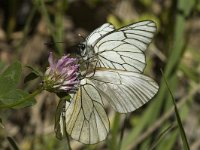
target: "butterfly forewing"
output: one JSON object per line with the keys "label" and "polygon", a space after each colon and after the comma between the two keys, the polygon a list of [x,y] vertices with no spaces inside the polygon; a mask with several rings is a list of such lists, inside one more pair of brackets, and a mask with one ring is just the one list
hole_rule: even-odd
{"label": "butterfly forewing", "polygon": [[84,69],[85,68],[87,69],[83,70],[83,74],[86,74],[84,73],[92,70],[93,72],[95,69],[95,67],[93,65],[94,63],[96,67],[96,63],[97,61],[96,58],[96,54],[94,52],[94,46],[97,41],[104,36],[114,30],[114,26],[113,25],[109,23],[106,23],[104,24],[98,28],[93,31],[86,39],[86,41],[81,44],[84,45],[85,48],[81,49],[80,47],[82,59],[81,65]]}
{"label": "butterfly forewing", "polygon": [[114,30],[115,29],[113,25],[109,23],[106,23],[104,24],[98,28],[93,31],[86,39],[86,46],[94,46],[94,45],[98,39],[99,39],[105,35],[106,34]]}
{"label": "butterfly forewing", "polygon": [[67,133],[74,139],[86,144],[93,144],[101,141],[105,139],[109,131],[109,121],[107,117],[106,113],[103,107],[103,104],[102,99],[94,84],[89,80],[88,79],[84,79],[82,80],[81,81],[81,85],[79,89],[75,95],[73,95],[72,100],[66,107],[66,114],[65,118],[66,128]]}
{"label": "butterfly forewing", "polygon": [[93,48],[95,54],[98,58],[97,59],[99,60],[97,64],[98,67],[102,67],[114,69],[119,69],[129,71],[139,72],[143,72],[144,69],[146,64],[144,52],[147,48],[152,39],[154,34],[156,30],[156,26],[154,22],[150,21],[143,21],[138,23],[132,24],[127,26],[113,31],[105,35],[101,38],[99,38]]}

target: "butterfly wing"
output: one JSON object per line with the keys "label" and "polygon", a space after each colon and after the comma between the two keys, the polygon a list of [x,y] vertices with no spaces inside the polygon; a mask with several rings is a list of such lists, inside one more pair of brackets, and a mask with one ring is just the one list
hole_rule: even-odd
{"label": "butterfly wing", "polygon": [[[72,95],[72,102],[65,102],[65,119],[63,119],[61,111],[62,105],[58,104],[60,117],[57,114],[56,125],[56,129],[57,137],[62,138],[65,130],[74,139],[86,144],[92,144],[97,143],[105,139],[109,131],[109,121],[107,117],[106,113],[103,107],[103,101],[107,101],[117,111],[121,113],[125,113],[133,111],[140,107],[146,103],[156,94],[158,90],[158,86],[156,82],[152,79],[146,76],[139,73],[126,71],[97,68],[95,73],[92,77],[89,73],[85,79],[81,80],[81,84],[79,89],[76,94]],[[64,125],[62,124],[64,120]]]}
{"label": "butterfly wing", "polygon": [[82,71],[82,75],[83,75],[90,70],[94,71],[95,69],[96,63],[95,54],[93,48],[96,42],[97,41],[105,35],[114,30],[115,29],[113,25],[109,23],[106,23],[101,26],[93,31],[86,39],[85,42],[81,43],[83,44],[85,48],[81,49],[80,50],[80,55],[81,55],[83,60],[81,61],[81,65],[84,71]]}
{"label": "butterfly wing", "polygon": [[140,107],[149,101],[157,92],[159,87],[158,86],[156,82],[152,79],[142,74],[135,72],[131,72],[118,70],[102,69],[97,69],[93,77],[90,77],[90,80],[95,84],[96,88],[100,93],[103,98],[107,100],[116,111],[121,113],[125,113],[133,111]]}
{"label": "butterfly wing", "polygon": [[55,130],[56,136],[58,139],[62,139],[64,135],[64,116],[63,112],[64,112],[66,111],[62,109],[66,109],[65,108],[66,103],[70,103],[66,101],[67,100],[61,99],[58,104],[56,111],[55,119],[55,123],[54,130]]}
{"label": "butterfly wing", "polygon": [[113,25],[109,23],[106,23],[104,24],[98,28],[93,31],[86,39],[87,43],[86,42],[87,46],[94,46],[94,45],[98,39],[102,37],[106,34],[114,30],[115,29]]}
{"label": "butterfly wing", "polygon": [[[67,132],[72,138],[85,144],[93,144],[101,141],[105,139],[106,138],[109,131],[109,121],[107,117],[107,115],[103,107],[103,104],[102,99],[96,88],[92,82],[87,79],[83,79],[82,81],[81,79],[81,85],[77,93],[72,96],[72,100],[70,103],[66,102],[65,123]],[[63,129],[62,125],[60,123],[61,119],[59,122],[59,127],[57,124],[58,130]],[[64,132],[63,131],[59,131],[57,135],[61,135],[59,134]]]}
{"label": "butterfly wing", "polygon": [[[151,40],[156,29],[155,23],[151,21],[145,21],[127,26],[117,30],[110,24],[106,23],[91,33],[86,40],[86,46],[91,46],[94,48],[95,54],[98,58],[97,67],[111,68],[109,69],[96,69],[94,74],[87,74],[88,78],[82,79],[80,87],[76,94],[73,95],[71,103],[66,102],[66,109],[64,122],[67,133],[74,139],[86,144],[93,144],[105,139],[109,131],[109,121],[103,106],[103,101],[107,100],[116,111],[123,113],[131,112],[140,107],[151,99],[158,91],[158,85],[153,79],[141,74],[145,66],[145,57],[144,52]],[[59,115],[56,126],[59,131],[57,135],[62,137],[64,128],[61,123],[64,119]]]}
{"label": "butterfly wing", "polygon": [[144,21],[133,24],[127,26],[113,31],[98,39],[94,46],[94,53],[97,55],[98,59],[97,67],[102,67],[130,71],[139,72],[143,72],[144,69],[146,64],[144,52],[147,48],[151,41],[156,30],[156,24],[152,21]]}

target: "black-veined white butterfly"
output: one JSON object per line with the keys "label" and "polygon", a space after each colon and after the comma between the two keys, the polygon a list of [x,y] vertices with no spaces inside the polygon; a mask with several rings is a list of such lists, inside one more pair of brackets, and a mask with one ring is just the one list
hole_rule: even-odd
{"label": "black-veined white butterfly", "polygon": [[[157,93],[159,87],[154,80],[142,74],[146,64],[144,53],[152,39],[156,29],[155,23],[151,21],[144,21],[126,26],[119,29],[115,29],[114,26],[109,23],[104,24],[92,32],[81,45],[81,54],[86,65],[87,66],[84,73],[85,77],[81,80],[79,89],[75,94],[71,95],[71,102],[64,103],[66,111],[61,111],[59,109],[55,127],[57,135],[61,139],[65,131],[74,139],[86,144],[92,144],[97,143],[105,139],[109,131],[109,121],[103,106],[106,100],[117,112],[124,113],[132,112],[146,103]],[[64,112],[64,117],[61,116]]]}

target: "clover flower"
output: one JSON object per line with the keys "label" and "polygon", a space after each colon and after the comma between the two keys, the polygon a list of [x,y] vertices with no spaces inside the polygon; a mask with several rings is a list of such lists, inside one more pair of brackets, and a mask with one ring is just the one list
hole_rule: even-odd
{"label": "clover flower", "polygon": [[67,55],[66,55],[62,57],[58,60],[54,60],[52,52],[50,52],[48,60],[50,65],[47,69],[45,73],[43,81],[43,85],[44,89],[48,91],[57,93],[58,92],[64,92],[73,93],[77,91],[80,81],[78,78],[79,66],[77,63],[77,59],[75,58],[71,58]]}

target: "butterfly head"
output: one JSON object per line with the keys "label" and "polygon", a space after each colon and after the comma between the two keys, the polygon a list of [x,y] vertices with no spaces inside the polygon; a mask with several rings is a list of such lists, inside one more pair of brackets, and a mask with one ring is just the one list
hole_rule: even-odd
{"label": "butterfly head", "polygon": [[89,54],[93,51],[91,51],[89,46],[88,46],[86,42],[83,42],[78,45],[79,49],[79,53],[83,60],[88,60],[89,57],[90,59],[91,54]]}
{"label": "butterfly head", "polygon": [[79,50],[79,53],[82,57],[86,55],[86,46],[84,41],[82,44],[81,42],[78,46]]}

